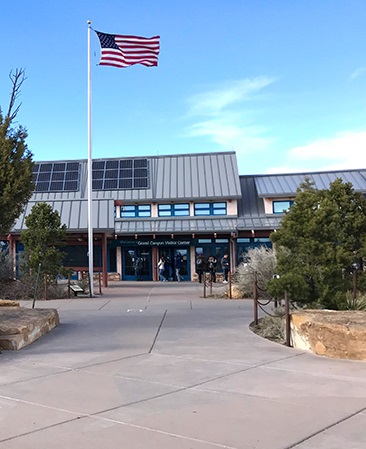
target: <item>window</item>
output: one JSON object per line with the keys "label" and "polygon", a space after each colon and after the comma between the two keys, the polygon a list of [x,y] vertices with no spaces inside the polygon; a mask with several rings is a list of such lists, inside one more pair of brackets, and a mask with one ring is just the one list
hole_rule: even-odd
{"label": "window", "polygon": [[253,239],[254,243],[269,243],[269,244],[271,243],[271,239],[266,237],[258,237],[260,238],[255,238]]}
{"label": "window", "polygon": [[273,213],[275,214],[284,213],[284,212],[289,210],[289,209],[293,203],[293,201],[291,200],[286,200],[284,201],[273,201]]}
{"label": "window", "polygon": [[[224,243],[220,244],[221,243],[204,242],[205,239],[200,239],[200,245],[195,247],[195,253],[196,259],[199,254],[203,254],[206,260],[212,255],[217,259],[217,272],[222,272],[221,265],[221,260],[224,254],[230,254],[229,245]],[[206,239],[209,240],[211,239]]]}
{"label": "window", "polygon": [[151,206],[148,204],[144,205],[125,205],[121,206],[121,215],[120,213],[121,218],[125,218],[146,217],[151,217]]}
{"label": "window", "polygon": [[195,203],[194,206],[194,215],[197,216],[203,216],[222,215],[226,215],[227,213],[227,207],[226,202],[216,202],[214,203]]}
{"label": "window", "polygon": [[190,216],[189,205],[188,203],[179,203],[177,204],[159,204],[158,207],[158,217],[175,216]]}

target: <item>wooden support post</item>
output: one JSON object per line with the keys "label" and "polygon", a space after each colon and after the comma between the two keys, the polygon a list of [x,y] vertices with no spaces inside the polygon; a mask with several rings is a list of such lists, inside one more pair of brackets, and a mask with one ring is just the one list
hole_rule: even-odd
{"label": "wooden support post", "polygon": [[[108,262],[107,257],[107,237],[105,233],[102,236],[102,277],[103,287],[108,287],[108,271],[107,266]],[[101,294],[101,289],[100,292]]]}

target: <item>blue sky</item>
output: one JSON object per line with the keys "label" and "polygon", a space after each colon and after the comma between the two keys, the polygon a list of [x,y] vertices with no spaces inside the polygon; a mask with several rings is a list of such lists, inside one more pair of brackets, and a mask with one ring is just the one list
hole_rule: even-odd
{"label": "blue sky", "polygon": [[93,158],[124,157],[236,150],[240,174],[296,172],[366,167],[366,4],[365,0],[188,0],[182,2],[167,0],[102,1],[68,0],[50,2],[46,0],[18,0],[3,4],[0,19],[0,105],[6,111],[11,87],[8,76],[10,71],[18,67],[26,68],[27,79],[22,87],[21,106],[17,119],[29,132],[27,143],[36,160],[87,158],[87,20],[91,20],[94,29],[113,34],[134,34],[148,37],[158,34],[162,37],[158,68],[135,66],[123,69],[99,66],[99,45],[96,35],[92,33]]}

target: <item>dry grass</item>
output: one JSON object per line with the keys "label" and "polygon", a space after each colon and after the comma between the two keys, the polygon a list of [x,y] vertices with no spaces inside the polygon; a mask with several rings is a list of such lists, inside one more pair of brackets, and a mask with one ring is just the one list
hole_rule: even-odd
{"label": "dry grass", "polygon": [[285,328],[284,321],[283,317],[279,316],[278,317],[266,316],[267,317],[260,318],[258,324],[251,323],[250,328],[253,332],[262,337],[267,339],[278,343],[285,344]]}

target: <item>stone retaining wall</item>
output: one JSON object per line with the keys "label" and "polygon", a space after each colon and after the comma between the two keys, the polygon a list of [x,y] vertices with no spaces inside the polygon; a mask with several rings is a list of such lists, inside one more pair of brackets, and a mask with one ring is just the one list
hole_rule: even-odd
{"label": "stone retaining wall", "polygon": [[308,350],[318,355],[336,358],[359,360],[366,360],[366,311],[341,311],[319,310],[307,310],[305,311],[296,311],[291,314],[291,338],[292,346],[297,349]]}
{"label": "stone retaining wall", "polygon": [[59,316],[56,309],[30,309],[19,307],[0,307],[0,348],[7,350],[18,350],[30,344],[55,327],[59,324]]}

